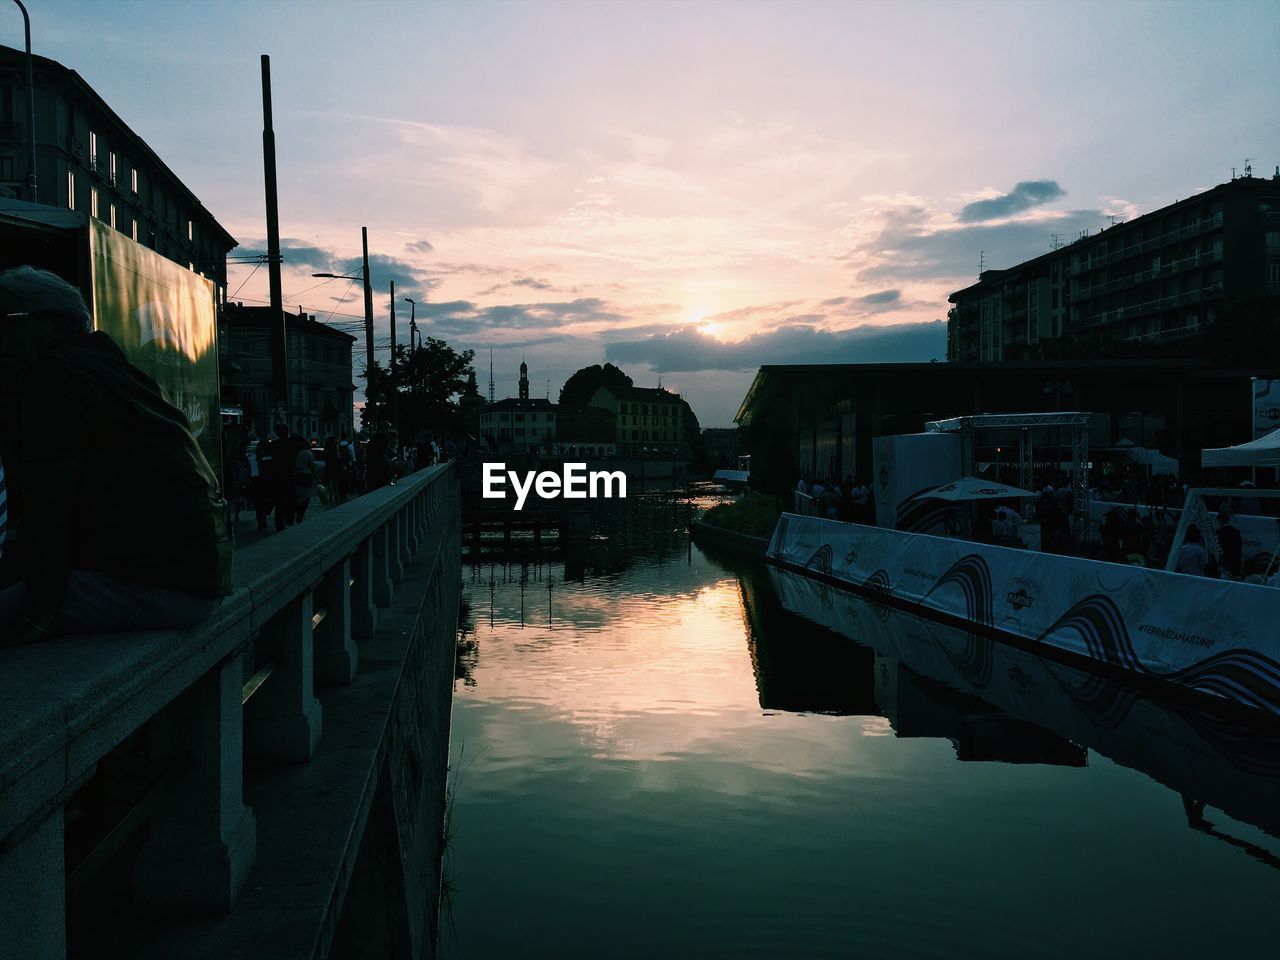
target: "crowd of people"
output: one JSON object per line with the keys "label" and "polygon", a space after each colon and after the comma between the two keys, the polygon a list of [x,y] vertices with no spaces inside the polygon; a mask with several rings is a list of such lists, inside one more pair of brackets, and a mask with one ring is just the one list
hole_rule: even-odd
{"label": "crowd of people", "polygon": [[441,443],[433,436],[424,434],[412,443],[401,444],[397,433],[389,422],[383,421],[368,440],[355,440],[345,434],[308,441],[282,423],[275,428],[275,436],[260,440],[251,435],[241,439],[234,430],[225,430],[223,442],[225,490],[237,523],[244,508],[253,507],[259,530],[267,530],[273,514],[275,528],[278,532],[303,521],[313,498],[324,504],[338,503],[394,483],[396,479],[433,464],[454,459],[458,448],[452,439]]}
{"label": "crowd of people", "polygon": [[875,524],[875,507],[874,488],[869,484],[857,481],[851,474],[842,481],[829,477],[809,475],[800,479],[795,490],[805,498],[806,511],[812,515],[871,525]]}

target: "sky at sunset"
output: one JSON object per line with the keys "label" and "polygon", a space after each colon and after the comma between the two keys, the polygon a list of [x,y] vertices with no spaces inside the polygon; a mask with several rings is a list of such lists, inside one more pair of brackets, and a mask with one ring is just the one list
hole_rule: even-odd
{"label": "sky at sunset", "polygon": [[[312,279],[314,272],[346,273],[358,267],[361,225],[368,225],[379,339],[388,337],[388,283],[416,300],[424,332],[475,351],[482,393],[492,346],[499,397],[515,393],[516,367],[526,357],[535,396],[551,395],[578,366],[610,360],[645,385],[661,382],[688,397],[704,426],[727,426],[761,363],[945,359],[946,295],[976,279],[980,252],[987,267],[1009,266],[1119,218],[1131,218],[1226,180],[1249,158],[1268,177],[1280,159],[1280,3],[513,3],[29,2],[34,50],[79,72],[192,190],[249,253],[265,249],[259,54],[271,55],[286,303],[358,330],[363,305],[358,285]],[[234,266],[228,290],[247,303],[268,300],[266,270]],[[6,44],[21,46],[21,18],[10,4],[0,14]],[[399,335],[405,339],[409,304],[399,302]]]}

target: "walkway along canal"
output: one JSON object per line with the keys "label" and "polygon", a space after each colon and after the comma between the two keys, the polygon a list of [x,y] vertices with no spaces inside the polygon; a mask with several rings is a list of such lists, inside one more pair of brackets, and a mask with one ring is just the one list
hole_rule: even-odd
{"label": "walkway along canal", "polygon": [[458,487],[452,466],[437,466],[310,518],[302,524],[236,553],[236,589],[208,622],[191,631],[60,638],[0,652],[0,958],[55,960],[62,957],[201,958],[427,957],[434,955],[461,548]]}
{"label": "walkway along canal", "polygon": [[442,955],[457,960],[496,957],[1195,957],[1270,953],[1274,944],[1272,909],[1280,888],[1280,740],[1231,722],[754,562],[689,545],[687,509],[673,499],[639,496],[594,517],[586,547],[548,564],[481,564],[463,569],[464,607],[452,737],[451,806]]}

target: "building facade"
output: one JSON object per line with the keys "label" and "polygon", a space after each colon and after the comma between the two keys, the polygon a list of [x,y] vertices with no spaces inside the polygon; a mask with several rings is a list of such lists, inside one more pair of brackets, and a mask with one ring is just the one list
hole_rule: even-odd
{"label": "building facade", "polygon": [[545,448],[556,441],[557,435],[557,407],[546,399],[530,399],[526,398],[507,398],[485,406],[480,413],[481,437],[498,450],[521,452]]}
{"label": "building facade", "polygon": [[[872,481],[874,438],[923,432],[927,422],[977,414],[1082,411],[1090,414],[1090,449],[1101,450],[1126,441],[1178,460],[1182,474],[1200,476],[1200,453],[1204,448],[1229,446],[1253,438],[1248,398],[1252,379],[1280,379],[1280,363],[1230,368],[1206,360],[1164,359],[1048,362],[791,365],[761,366],[737,414],[752,461],[753,488],[766,492],[790,491],[801,474]],[[1065,446],[1067,441],[1036,438],[1038,455],[1052,459],[1052,446]],[[998,438],[986,453],[992,460],[1000,457]],[[1005,440],[1016,445],[1016,435]]]}
{"label": "building facade", "polygon": [[[287,425],[305,438],[323,441],[327,437],[354,436],[353,410],[352,347],[357,338],[316,321],[315,316],[286,314],[286,336],[288,391]],[[249,307],[230,302],[223,309],[220,324],[220,368],[223,405],[239,405],[251,432],[265,438],[273,427],[274,401],[272,386],[270,307]]]}
{"label": "building facade", "polygon": [[[219,304],[226,300],[226,257],[237,243],[158,156],[75,71],[39,56],[33,58],[37,200],[43,204],[84,212],[215,283]],[[30,201],[26,186],[29,163],[25,52],[0,45],[0,194]]]}
{"label": "building facade", "polygon": [[1229,311],[1245,312],[1247,322],[1263,325],[1280,324],[1280,167],[1274,178],[1241,177],[1128,222],[1123,222],[1007,269],[984,271],[978,282],[949,296],[948,359],[954,362],[990,362],[1088,358],[1092,356],[1162,356],[1174,350],[1193,355],[1211,327]]}
{"label": "building facade", "polygon": [[631,387],[616,389],[605,386],[599,389],[590,400],[589,406],[610,410],[614,417],[616,442],[624,452],[638,453],[646,450],[674,450],[678,454],[688,454],[685,434],[687,406],[680,396],[662,388]]}

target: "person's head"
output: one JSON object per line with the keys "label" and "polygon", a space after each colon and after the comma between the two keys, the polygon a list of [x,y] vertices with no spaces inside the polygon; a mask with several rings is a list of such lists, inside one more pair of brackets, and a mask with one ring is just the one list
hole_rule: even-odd
{"label": "person's head", "polygon": [[1198,544],[1202,543],[1202,536],[1199,529],[1196,525],[1192,525],[1187,528],[1185,538],[1185,542]]}
{"label": "person's head", "polygon": [[1224,510],[1219,512],[1217,515],[1217,520],[1220,526],[1228,524],[1231,519],[1230,513]]}
{"label": "person's head", "polygon": [[92,320],[80,292],[55,274],[28,266],[21,266],[0,273],[0,390],[9,395],[16,393],[28,368],[44,353],[57,344],[92,331]]}
{"label": "person's head", "polygon": [[284,423],[278,423],[275,427],[275,433],[278,439],[288,439],[290,432],[288,425]]}

